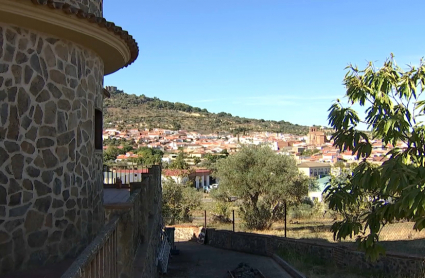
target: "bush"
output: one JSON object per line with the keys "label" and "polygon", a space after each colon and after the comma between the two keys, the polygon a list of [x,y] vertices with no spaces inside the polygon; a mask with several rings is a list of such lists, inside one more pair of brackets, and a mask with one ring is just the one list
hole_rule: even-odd
{"label": "bush", "polygon": [[217,201],[214,207],[213,212],[213,220],[214,222],[225,223],[230,223],[231,221],[230,217],[229,219],[230,211],[230,206],[228,202],[218,201]]}
{"label": "bush", "polygon": [[271,224],[270,223],[269,219],[271,218],[271,213],[268,207],[264,205],[264,203],[260,204],[257,204],[257,207],[248,206],[244,206],[242,205],[241,209],[241,213],[242,217],[245,221],[245,225],[247,229],[255,229],[260,230],[269,229]]}
{"label": "bush", "polygon": [[304,203],[297,206],[294,206],[289,209],[289,213],[288,214],[290,218],[295,219],[308,219],[312,218],[313,214],[313,206]]}
{"label": "bush", "polygon": [[192,222],[192,212],[198,208],[199,208],[201,204],[202,194],[194,188],[192,187],[184,186],[183,189],[183,193],[182,208],[181,218],[183,222]]}
{"label": "bush", "polygon": [[163,194],[162,211],[163,217],[167,225],[168,224],[175,224],[181,222],[192,222],[192,211],[199,207],[201,203],[202,194],[195,189],[185,184],[176,183],[173,179],[168,179],[162,183],[162,196]]}

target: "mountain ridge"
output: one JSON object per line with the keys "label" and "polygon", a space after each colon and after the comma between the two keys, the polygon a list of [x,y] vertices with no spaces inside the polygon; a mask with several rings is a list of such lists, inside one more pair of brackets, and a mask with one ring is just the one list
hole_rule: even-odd
{"label": "mountain ridge", "polygon": [[284,120],[278,121],[260,119],[256,119],[234,116],[227,112],[213,113],[204,108],[195,107],[179,102],[173,102],[161,100],[156,97],[148,97],[143,94],[139,96],[132,94],[128,94],[121,90],[109,90],[110,97],[104,99],[103,108],[104,126],[105,128],[118,126],[123,129],[128,127],[139,128],[161,128],[175,130],[183,129],[189,131],[196,131],[202,133],[223,133],[244,134],[250,132],[259,132],[264,131],[281,133],[304,134],[308,134],[308,126],[293,124]]}

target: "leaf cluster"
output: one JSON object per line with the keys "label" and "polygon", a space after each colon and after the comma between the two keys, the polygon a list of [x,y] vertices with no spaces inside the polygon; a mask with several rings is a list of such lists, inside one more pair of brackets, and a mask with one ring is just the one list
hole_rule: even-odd
{"label": "leaf cluster", "polygon": [[166,166],[170,169],[186,170],[190,168],[188,163],[185,160],[186,155],[185,154],[182,148],[181,148],[176,158],[168,165]]}
{"label": "leaf cluster", "polygon": [[164,153],[161,150],[153,148],[145,147],[141,147],[136,150],[136,153],[139,157],[138,161],[140,164],[147,165],[153,165],[161,163],[162,158]]}
{"label": "leaf cluster", "polygon": [[[425,102],[421,98],[425,82],[425,67],[422,60],[418,68],[412,67],[407,71],[403,71],[395,62],[393,57],[377,70],[371,62],[363,71],[350,65],[344,81],[349,106],[345,107],[339,100],[329,108],[329,123],[335,130],[332,138],[341,151],[351,150],[361,160],[352,173],[328,186],[325,192],[330,207],[344,215],[344,219],[335,223],[332,228],[336,239],[356,236],[359,246],[372,259],[377,259],[385,250],[378,244],[380,231],[386,224],[402,219],[415,221],[415,229],[422,230],[425,226],[425,179],[424,156],[425,148],[423,119]],[[371,157],[373,140],[382,140],[383,144],[391,144],[394,148],[386,153],[387,160],[380,165],[370,164],[367,159]],[[362,120],[352,105],[357,105],[365,108],[365,116]],[[361,123],[366,124],[371,134],[371,138],[359,128]],[[356,211],[360,206],[364,209]]]}
{"label": "leaf cluster", "polygon": [[200,207],[202,195],[194,188],[187,184],[176,183],[173,179],[169,178],[162,182],[162,195],[163,199],[162,206],[162,214],[168,225],[169,224],[175,224],[180,222],[184,222],[191,221],[193,211]]}

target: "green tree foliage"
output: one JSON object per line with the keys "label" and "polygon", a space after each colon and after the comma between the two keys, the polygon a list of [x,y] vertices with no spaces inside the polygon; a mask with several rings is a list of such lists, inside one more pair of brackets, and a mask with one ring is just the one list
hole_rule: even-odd
{"label": "green tree foliage", "polygon": [[334,167],[340,168],[341,169],[345,168],[345,163],[342,161],[341,160],[337,161],[334,165]]}
{"label": "green tree foliage", "polygon": [[261,230],[270,228],[272,223],[283,218],[285,201],[288,205],[296,204],[300,202],[303,196],[307,195],[309,181],[307,177],[301,175],[298,170],[295,162],[291,157],[279,155],[274,152],[267,146],[261,146],[250,145],[242,147],[240,151],[235,154],[216,162],[216,171],[215,176],[219,178],[220,184],[218,192],[213,195],[220,196],[219,199],[223,199],[229,196],[237,196],[242,200],[241,212],[247,228]]}
{"label": "green tree foliage", "polygon": [[162,182],[162,192],[163,196],[162,209],[163,216],[167,224],[174,224],[180,222],[186,222],[191,221],[192,212],[200,206],[201,202],[202,195],[196,189],[185,184],[176,183],[173,179],[168,179]]}
{"label": "green tree foliage", "polygon": [[227,149],[224,149],[219,153],[225,156],[228,156],[229,154]]}
{"label": "green tree foliage", "polygon": [[140,164],[148,165],[152,165],[159,164],[161,161],[162,157],[164,153],[161,150],[147,147],[141,147],[136,150],[136,153],[139,157],[137,161]]}
{"label": "green tree foliage", "polygon": [[[332,137],[336,145],[341,151],[350,150],[358,156],[361,161],[349,176],[344,180],[326,188],[326,199],[329,203],[330,208],[344,214],[344,220],[335,222],[332,228],[335,238],[339,239],[349,237],[356,236],[359,247],[373,260],[385,251],[379,244],[379,233],[386,224],[402,219],[407,219],[415,222],[414,229],[422,230],[425,225],[425,129],[421,120],[425,113],[425,102],[421,97],[424,89],[425,79],[425,66],[422,60],[419,67],[411,67],[406,71],[400,68],[391,56],[379,70],[371,63],[362,71],[350,64],[344,80],[349,106],[343,106],[339,100],[329,108],[329,123],[336,131]],[[391,144],[395,147],[386,154],[387,160],[382,165],[377,166],[366,161],[372,150],[371,139],[382,140],[384,144]],[[367,203],[366,209],[360,215],[346,214],[354,207],[359,206]],[[365,108],[365,118],[361,119],[357,112],[353,109],[352,104]],[[360,122],[366,124],[371,134],[370,139],[359,127]],[[397,147],[398,142],[403,142],[407,145],[406,149]]]}
{"label": "green tree foliage", "polygon": [[109,139],[104,139],[103,141],[103,145],[106,146],[120,146],[123,142],[127,141],[125,139],[121,139],[119,140],[115,138],[110,139],[108,138]]}
{"label": "green tree foliage", "polygon": [[173,130],[177,130],[177,131],[181,129],[181,124],[175,120],[172,121]]}
{"label": "green tree foliage", "polygon": [[210,162],[213,163],[217,162],[220,159],[225,158],[228,156],[224,154],[213,154],[207,153],[209,154],[206,154],[204,158]]}
{"label": "green tree foliage", "polygon": [[231,200],[230,200],[228,192],[224,190],[216,188],[212,188],[209,193],[211,197],[215,200],[215,203],[213,209],[213,221],[215,222],[226,223],[230,222],[230,212]]}
{"label": "green tree foliage", "polygon": [[214,222],[225,223],[229,223],[231,222],[230,215],[230,207],[229,202],[220,201],[216,201],[213,208],[213,220]]}
{"label": "green tree foliage", "polygon": [[201,166],[206,168],[212,171],[213,172],[215,172],[216,168],[215,167],[215,163],[220,159],[225,158],[229,155],[221,154],[206,154],[204,157],[204,159],[201,164]]}
{"label": "green tree foliage", "polygon": [[198,165],[201,161],[202,160],[198,157],[194,157],[193,160],[195,165]]}
{"label": "green tree foliage", "polygon": [[357,162],[353,162],[349,164],[349,169],[350,167],[351,171],[355,171],[354,170],[358,165],[358,163]]}
{"label": "green tree foliage", "polygon": [[232,117],[232,114],[224,112],[221,112],[216,114],[218,115],[216,116],[221,117]]}
{"label": "green tree foliage", "polygon": [[121,150],[116,147],[112,146],[108,146],[108,147],[103,153],[103,158],[104,162],[112,161],[116,161],[115,160],[120,153],[121,155]]}
{"label": "green tree foliage", "polygon": [[303,151],[302,155],[305,156],[311,156],[318,153],[321,153],[321,150],[317,149],[307,149]]}
{"label": "green tree foliage", "polygon": [[[372,209],[372,202],[368,201],[374,197],[369,194],[365,194],[359,198],[358,202],[347,203],[343,211],[337,211],[344,219],[348,219],[352,222],[363,217],[363,215]],[[352,175],[352,171],[348,168],[341,168],[341,171],[336,175],[331,177],[329,188],[338,188],[350,183],[350,180]],[[377,165],[373,165],[372,167],[377,167]]]}
{"label": "green tree foliage", "polygon": [[184,170],[189,169],[189,165],[188,164],[185,160],[185,155],[183,149],[184,148],[180,148],[179,152],[175,160],[172,161],[168,166],[169,169],[175,169]]}
{"label": "green tree foliage", "polygon": [[122,150],[122,151],[124,154],[130,152],[134,151],[134,147],[132,145],[128,144],[124,144]]}

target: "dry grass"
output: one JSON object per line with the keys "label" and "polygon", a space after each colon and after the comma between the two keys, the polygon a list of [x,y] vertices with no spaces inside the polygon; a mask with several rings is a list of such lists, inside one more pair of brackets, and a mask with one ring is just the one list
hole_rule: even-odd
{"label": "dry grass", "polygon": [[[381,232],[380,237],[381,244],[390,252],[402,253],[412,255],[425,256],[425,230],[419,231],[412,230],[414,223],[410,222],[400,222],[386,225]],[[317,242],[323,242],[336,243],[333,238],[333,234],[330,230],[334,219],[319,218],[313,219],[296,220],[291,223],[287,222],[287,237],[289,238],[313,240]],[[270,230],[262,231],[253,231],[257,233],[280,236],[284,236],[284,223],[279,222],[274,224]],[[339,241],[343,244],[354,247],[355,238],[349,239]]]}
{"label": "dry grass", "polygon": [[[379,271],[360,271],[357,269],[340,269],[331,262],[322,260],[318,258],[306,256],[300,257],[300,254],[282,254],[279,255],[309,278],[338,278],[342,277],[347,278],[359,278],[361,277],[386,278],[390,276]],[[420,232],[413,230],[413,222],[400,222],[385,226],[380,235],[381,244],[386,248],[387,252],[392,252],[410,255],[425,256],[425,230]],[[330,229],[334,221],[332,218],[312,217],[301,219],[290,219],[288,216],[287,227],[287,238],[301,239],[320,243],[343,244],[355,248],[355,239],[349,239],[338,242],[333,240],[333,234]],[[230,223],[212,223],[213,213],[215,205],[213,201],[207,199],[210,197],[206,194],[201,208],[193,213],[194,217],[192,225],[204,226],[204,211],[207,210],[207,227],[223,230],[232,230],[234,224]],[[283,237],[285,233],[283,222],[275,223],[270,230],[248,230],[244,227],[242,219],[238,216],[238,206],[230,208],[235,210],[235,230],[238,232],[248,232],[279,236]]]}
{"label": "dry grass", "polygon": [[[413,222],[405,222],[392,224],[385,226],[380,235],[380,243],[386,248],[387,252],[392,252],[411,255],[425,256],[425,230],[419,232],[413,229]],[[338,242],[333,240],[333,233],[330,231],[333,221],[332,219],[308,219],[306,220],[297,220],[290,223],[288,219],[287,228],[287,237],[289,238],[309,240],[318,243],[340,243],[355,248],[355,238],[343,240]],[[270,230],[249,230],[245,228],[242,221],[236,213],[235,226],[235,231],[240,232],[250,232],[254,233],[272,235],[284,237],[285,233],[284,228],[284,223],[280,222],[274,224]],[[212,212],[207,210],[207,227],[223,230],[233,230],[233,223],[212,223]],[[200,226],[204,226],[204,212],[200,211],[196,213],[192,224]]]}
{"label": "dry grass", "polygon": [[[342,277],[353,278],[368,277],[379,278],[379,277],[386,278],[390,276],[380,271],[366,270],[339,268],[331,262],[320,260],[320,258],[310,257],[307,255],[301,256],[298,254],[280,254],[281,256],[309,278],[324,278],[333,277],[338,278]],[[387,252],[403,253],[409,255],[425,256],[425,230],[420,232],[413,230],[413,222],[401,222],[392,224],[384,227],[380,235],[381,244],[386,248]],[[312,240],[318,242],[336,243],[333,239],[333,234],[330,229],[334,219],[322,219],[297,220],[287,224],[287,237],[308,240]],[[254,231],[260,233],[280,236],[284,235],[284,223],[276,223],[271,230],[265,231]],[[348,239],[340,243],[353,247],[355,247],[354,239]]]}
{"label": "dry grass", "polygon": [[[393,252],[412,255],[425,256],[425,230],[419,232],[413,229],[413,222],[400,222],[388,225],[384,227],[380,235],[381,244],[385,247],[388,252]],[[319,243],[337,243],[333,238],[333,234],[330,229],[334,221],[332,218],[316,217],[313,216],[302,219],[291,219],[288,216],[287,225],[287,237],[289,238],[310,240]],[[207,210],[207,227],[225,230],[233,230],[233,223],[216,223],[212,222],[215,203],[210,198],[208,194],[204,194],[204,200],[201,208],[193,213],[194,218],[191,224],[200,226],[204,226],[204,211]],[[235,231],[241,232],[250,232],[262,234],[281,236],[285,236],[284,223],[280,222],[275,223],[270,230],[265,230],[261,231],[255,230],[249,230],[245,228],[242,219],[239,217],[237,204],[235,202],[235,206],[230,208],[230,220],[232,217],[231,210],[235,209]],[[343,240],[339,242],[348,246],[355,247],[355,238]]]}
{"label": "dry grass", "polygon": [[[330,231],[330,227],[334,224],[332,219],[325,219],[313,219],[303,220],[299,219],[295,220],[287,220],[287,237],[299,239],[304,238],[324,239],[329,241],[333,241],[333,235]],[[276,222],[270,230],[262,231],[255,231],[259,233],[280,236],[284,236],[285,233],[284,224],[283,222]]]}

